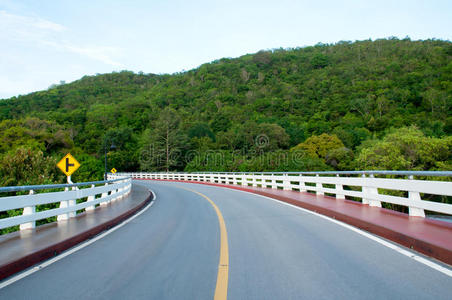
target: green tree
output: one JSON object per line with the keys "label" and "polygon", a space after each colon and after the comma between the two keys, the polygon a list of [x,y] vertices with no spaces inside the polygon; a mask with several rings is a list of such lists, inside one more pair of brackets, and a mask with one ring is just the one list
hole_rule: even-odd
{"label": "green tree", "polygon": [[339,170],[353,170],[354,168],[354,161],[353,163],[354,156],[353,151],[345,147],[341,147],[343,148],[336,148],[328,152],[326,156],[326,163],[334,168],[334,169]]}
{"label": "green tree", "polygon": [[291,149],[291,151],[302,150],[306,151],[308,155],[314,158],[320,158],[325,159],[330,151],[341,148],[345,147],[341,140],[335,135],[330,135],[325,133],[318,136],[314,135],[309,138],[304,142],[299,144]]}
{"label": "green tree", "polygon": [[57,159],[52,157],[45,157],[42,151],[24,147],[20,147],[5,154],[0,161],[0,186],[38,185],[39,184],[49,184],[63,181],[64,175],[56,168]]}
{"label": "green tree", "polygon": [[311,63],[314,68],[318,68],[317,69],[326,67],[329,63],[329,60],[327,56],[321,53],[318,53],[312,58]]}
{"label": "green tree", "polygon": [[222,113],[217,113],[219,114],[216,114],[211,123],[211,127],[214,132],[227,131],[231,123],[229,119],[226,115]]}
{"label": "green tree", "polygon": [[215,135],[210,129],[207,123],[195,123],[188,131],[188,137],[191,138],[198,137],[196,138],[209,137],[214,143],[215,141]]}
{"label": "green tree", "polygon": [[168,107],[161,112],[158,120],[154,124],[153,131],[145,131],[144,141],[144,148],[142,148],[142,154],[140,164],[141,169],[146,170],[165,170],[169,172],[170,168],[176,167],[181,168],[180,164],[182,160],[184,151],[187,144],[187,136],[182,131],[180,127],[181,123],[180,118],[175,110]]}
{"label": "green tree", "polygon": [[420,130],[415,127],[404,127],[387,134],[381,141],[375,141],[368,146],[364,144],[356,160],[358,169],[373,169],[396,170],[450,170],[452,167],[452,137],[441,138],[443,139],[427,137]]}

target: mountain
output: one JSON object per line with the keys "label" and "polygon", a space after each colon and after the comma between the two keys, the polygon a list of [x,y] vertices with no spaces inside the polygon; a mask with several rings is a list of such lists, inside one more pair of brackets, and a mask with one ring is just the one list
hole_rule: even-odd
{"label": "mountain", "polygon": [[[141,170],[198,170],[202,169],[229,170],[279,170],[375,168],[442,169],[451,167],[452,99],[452,42],[439,40],[414,41],[391,38],[372,41],[342,42],[291,49],[277,49],[244,55],[238,58],[223,58],[182,73],[160,75],[123,72],[84,77],[69,84],[56,85],[46,90],[0,101],[0,158],[9,162],[20,149],[56,158],[68,151],[84,158],[85,172],[81,167],[80,178],[101,177],[103,153],[107,147],[110,164],[120,171]],[[221,158],[213,164],[212,154]]]}

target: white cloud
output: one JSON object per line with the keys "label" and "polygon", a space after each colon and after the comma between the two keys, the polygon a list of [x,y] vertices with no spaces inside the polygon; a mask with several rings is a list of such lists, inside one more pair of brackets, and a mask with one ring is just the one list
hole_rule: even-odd
{"label": "white cloud", "polygon": [[7,45],[7,42],[13,43],[24,43],[28,45],[32,48],[38,45],[45,47],[49,47],[58,51],[71,53],[116,67],[122,67],[122,64],[116,61],[113,57],[118,55],[120,52],[118,48],[94,45],[79,45],[69,41],[70,35],[70,30],[64,26],[35,16],[25,16],[12,14],[4,10],[0,10],[0,39],[3,45]]}
{"label": "white cloud", "polygon": [[123,67],[123,65],[111,58],[116,55],[117,55],[121,52],[116,48],[112,47],[98,46],[79,46],[63,41],[59,42],[47,41],[43,41],[42,43],[55,49],[60,51],[64,51],[69,52],[83,56],[103,63],[109,65],[116,67]]}
{"label": "white cloud", "polygon": [[115,54],[119,53],[118,49],[111,47],[98,47],[100,46],[83,47],[71,45],[64,45],[64,48],[72,52],[103,62],[103,63],[117,67],[124,67],[121,63],[115,61],[110,57]]}
{"label": "white cloud", "polygon": [[12,29],[29,28],[43,29],[60,32],[66,29],[65,27],[61,25],[38,17],[34,17],[22,16],[9,13],[4,10],[0,10],[0,25],[1,23],[3,28],[3,26],[8,26]]}
{"label": "white cloud", "polygon": [[53,34],[62,32],[66,30],[66,28],[59,24],[37,17],[22,16],[9,13],[1,9],[0,14],[0,28],[2,28],[0,32],[0,37],[20,41],[36,41],[45,38],[50,38]]}

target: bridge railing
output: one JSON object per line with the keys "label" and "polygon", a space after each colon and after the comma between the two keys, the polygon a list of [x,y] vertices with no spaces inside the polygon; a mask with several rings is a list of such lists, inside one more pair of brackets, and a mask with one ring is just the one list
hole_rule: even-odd
{"label": "bridge railing", "polygon": [[[452,196],[452,171],[343,171],[339,172],[250,172],[239,173],[219,172],[177,173],[121,173],[117,175],[127,175],[137,179],[149,179],[172,180],[194,181],[270,188],[274,189],[291,190],[302,192],[313,192],[319,195],[331,195],[339,199],[344,199],[348,196],[370,206],[381,207],[383,203],[388,203],[408,207],[409,215],[425,217],[425,211],[429,211],[444,214],[452,215],[452,204],[430,201],[426,199],[430,195],[440,195],[445,199]],[[436,180],[431,179],[418,179],[421,178],[436,178]],[[439,178],[445,179],[446,181],[437,180]],[[383,176],[387,178],[377,178]]]}
{"label": "bridge railing", "polygon": [[[112,180],[67,184],[0,187],[0,193],[21,192],[28,193],[24,195],[0,197],[0,212],[10,211],[19,209],[23,209],[23,214],[0,219],[0,229],[20,225],[20,230],[32,228],[36,227],[36,221],[57,216],[57,220],[65,220],[75,216],[77,211],[83,210],[88,211],[94,210],[97,204],[102,205],[106,205],[111,202],[118,200],[130,193],[132,179],[128,176],[118,176]],[[59,207],[57,208],[40,211],[36,211],[37,206],[54,203],[59,203]],[[48,192],[48,190],[59,190],[61,191]],[[44,193],[37,193],[40,189]]]}

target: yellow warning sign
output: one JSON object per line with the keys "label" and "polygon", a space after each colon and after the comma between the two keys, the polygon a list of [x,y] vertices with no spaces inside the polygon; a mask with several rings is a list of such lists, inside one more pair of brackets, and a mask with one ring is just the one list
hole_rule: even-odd
{"label": "yellow warning sign", "polygon": [[112,168],[111,171],[111,173],[115,174],[117,171],[115,168]]}
{"label": "yellow warning sign", "polygon": [[80,166],[80,164],[69,152],[64,158],[57,163],[57,167],[65,174],[68,176],[71,176]]}

